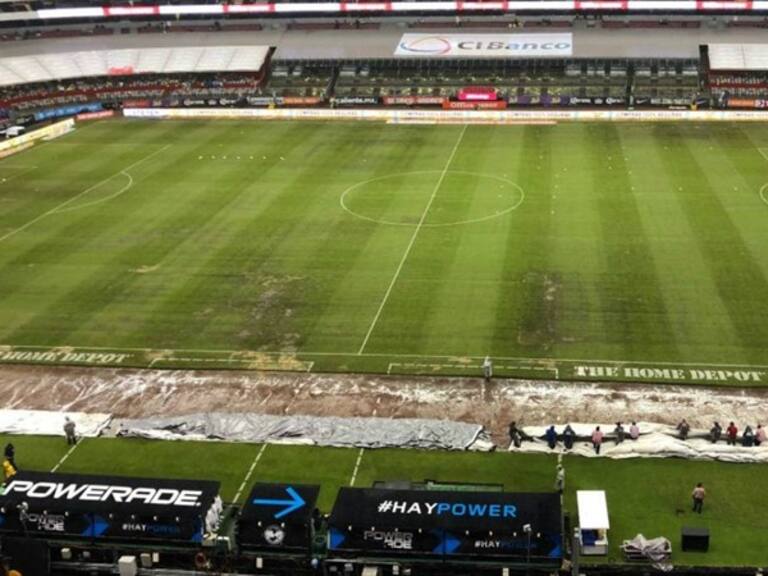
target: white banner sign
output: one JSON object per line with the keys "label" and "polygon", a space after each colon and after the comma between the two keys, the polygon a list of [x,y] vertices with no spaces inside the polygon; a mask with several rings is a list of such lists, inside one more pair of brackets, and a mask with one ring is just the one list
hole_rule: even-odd
{"label": "white banner sign", "polygon": [[417,34],[409,33],[402,36],[394,54],[403,57],[447,57],[492,58],[567,57],[572,55],[573,46],[572,33],[546,34]]}

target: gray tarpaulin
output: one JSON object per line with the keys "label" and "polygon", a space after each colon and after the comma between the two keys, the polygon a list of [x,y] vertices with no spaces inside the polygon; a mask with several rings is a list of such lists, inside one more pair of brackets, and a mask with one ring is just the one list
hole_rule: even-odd
{"label": "gray tarpaulin", "polygon": [[480,425],[448,421],[421,419],[357,418],[264,415],[245,413],[200,413],[183,416],[146,418],[120,421],[118,435],[160,439],[192,440],[213,439],[261,443],[301,443],[325,446],[378,448],[395,447],[454,450],[490,450],[493,446],[485,429]]}
{"label": "gray tarpaulin", "polygon": [[630,552],[634,554],[639,554],[650,561],[659,571],[670,572],[673,568],[669,561],[671,554],[671,543],[667,538],[661,537],[650,539],[646,539],[642,534],[638,534],[635,538],[624,542],[622,548],[625,553]]}

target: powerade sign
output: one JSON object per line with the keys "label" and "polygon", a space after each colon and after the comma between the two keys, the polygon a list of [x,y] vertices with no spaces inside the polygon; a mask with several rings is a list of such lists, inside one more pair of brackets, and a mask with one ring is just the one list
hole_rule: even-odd
{"label": "powerade sign", "polygon": [[97,484],[80,484],[73,482],[35,482],[24,480],[12,480],[5,489],[4,495],[10,496],[15,493],[31,500],[38,499],[47,500],[52,499],[56,500],[90,502],[139,503],[162,506],[197,507],[201,506],[200,499],[203,493],[198,490],[182,490],[167,488],[155,488],[147,486],[128,486]]}
{"label": "powerade sign", "polygon": [[48,109],[42,110],[34,113],[34,117],[36,121],[42,121],[55,118],[75,115],[86,112],[97,112],[102,110],[102,103],[88,103],[84,104],[72,105]]}
{"label": "powerade sign", "polygon": [[219,482],[191,480],[156,479],[28,472],[23,471],[10,480],[0,496],[0,534],[54,534],[68,538],[114,539],[137,541],[171,541],[194,545],[202,540],[204,520],[212,507],[219,490]]}
{"label": "powerade sign", "polygon": [[519,58],[570,57],[573,51],[573,39],[571,33],[541,34],[410,34],[403,35],[396,48],[394,55],[399,57],[448,58],[464,57],[469,58]]}

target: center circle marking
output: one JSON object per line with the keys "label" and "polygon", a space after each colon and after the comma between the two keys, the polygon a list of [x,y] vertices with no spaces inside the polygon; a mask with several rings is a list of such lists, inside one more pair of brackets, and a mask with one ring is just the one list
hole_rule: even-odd
{"label": "center circle marking", "polygon": [[[360,219],[379,224],[395,226],[404,226],[411,227],[418,225],[415,223],[394,221],[372,217],[351,208],[348,204],[348,200],[358,190],[370,184],[384,180],[412,176],[432,174],[440,175],[444,172],[440,170],[420,170],[422,171],[399,172],[368,179],[354,184],[343,191],[340,197],[340,205],[348,213]],[[455,170],[447,170],[446,175],[456,174],[494,180],[501,182],[517,191],[519,198],[512,204],[499,211],[480,217],[452,222],[434,223],[425,222],[420,226],[433,228],[464,225],[482,222],[501,217],[517,209],[523,202],[525,198],[525,193],[523,188],[514,182],[504,177],[478,172]]]}

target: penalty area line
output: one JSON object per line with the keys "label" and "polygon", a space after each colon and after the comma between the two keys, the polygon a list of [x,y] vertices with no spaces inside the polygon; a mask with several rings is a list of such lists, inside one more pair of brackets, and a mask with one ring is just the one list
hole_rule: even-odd
{"label": "penalty area line", "polygon": [[416,239],[425,221],[436,196],[443,182],[451,164],[462,141],[468,125],[465,123],[446,163],[441,172],[438,180],[415,228],[410,240],[380,304],[361,345],[358,351],[358,355],[362,355],[385,306],[397,281],[407,259],[412,249]]}
{"label": "penalty area line", "polygon": [[263,455],[268,445],[265,442],[262,446],[257,455],[253,461],[234,498],[233,503],[237,504],[250,479],[251,478],[256,467]]}
{"label": "penalty area line", "polygon": [[28,228],[46,217],[60,211],[70,204],[103,184],[127,171],[136,167],[169,148],[172,144],[167,144],[161,148],[145,156],[127,167],[120,170],[91,186],[53,208],[34,218],[23,225],[11,231],[0,237],[0,243],[5,240]]}

